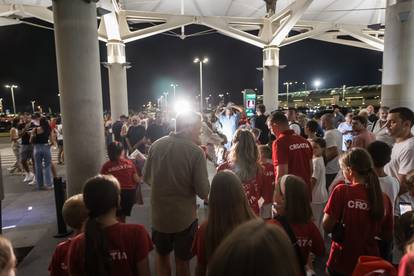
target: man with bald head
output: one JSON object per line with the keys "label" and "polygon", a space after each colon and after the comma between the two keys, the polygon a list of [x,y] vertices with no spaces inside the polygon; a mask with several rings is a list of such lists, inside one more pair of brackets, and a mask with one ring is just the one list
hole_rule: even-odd
{"label": "man with bald head", "polygon": [[325,130],[324,138],[326,142],[325,158],[326,166],[326,184],[327,190],[336,176],[340,169],[339,164],[339,155],[342,149],[342,133],[336,129],[335,124],[335,116],[331,113],[327,113],[322,116],[321,119],[322,128]]}

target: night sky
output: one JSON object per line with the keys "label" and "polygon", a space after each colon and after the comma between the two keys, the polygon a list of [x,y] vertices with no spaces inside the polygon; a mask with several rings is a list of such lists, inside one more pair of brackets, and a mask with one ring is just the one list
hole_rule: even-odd
{"label": "night sky", "polygon": [[[170,83],[178,83],[177,95],[197,95],[199,88],[199,66],[193,63],[194,57],[208,56],[210,61],[204,68],[204,93],[214,95],[214,101],[218,101],[217,95],[226,92],[231,93],[231,100],[241,104],[241,91],[246,88],[257,88],[262,91],[262,74],[255,69],[262,66],[262,49],[219,34],[183,39],[160,35],[126,44],[127,59],[133,66],[128,71],[129,108],[137,109],[150,100],[154,101],[165,91],[171,91]],[[35,100],[45,109],[51,107],[53,111],[58,109],[58,86],[53,31],[25,25],[0,27],[0,54],[2,66],[0,68],[0,95],[3,99],[4,109],[11,109],[11,94],[3,85],[7,83],[14,83],[20,86],[15,93],[17,111],[31,111],[31,100]],[[382,53],[374,51],[355,48],[311,40],[307,40],[284,47],[280,50],[280,63],[288,67],[280,71],[280,90],[284,91],[283,82],[290,81],[307,82],[309,87],[315,78],[321,79],[323,88],[353,85],[380,84],[382,74],[377,70],[382,68]],[[109,99],[107,70],[101,65],[103,91],[104,109],[109,109]],[[100,42],[101,61],[106,61],[106,48],[104,43]]]}

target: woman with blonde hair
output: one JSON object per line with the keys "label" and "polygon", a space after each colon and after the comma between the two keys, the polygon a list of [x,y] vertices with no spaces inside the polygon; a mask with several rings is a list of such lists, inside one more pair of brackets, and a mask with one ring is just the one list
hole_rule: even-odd
{"label": "woman with blonde hair", "polygon": [[213,178],[209,197],[208,214],[208,218],[200,227],[196,234],[193,245],[193,252],[197,257],[196,276],[205,275],[208,263],[213,254],[224,238],[231,234],[236,227],[249,220],[256,218],[248,203],[241,183],[238,177],[232,171],[226,170],[217,173]]}
{"label": "woman with blonde hair", "polygon": [[248,130],[242,129],[238,129],[235,134],[233,140],[233,145],[228,156],[228,160],[217,168],[217,171],[230,170],[234,172],[240,179],[250,206],[257,216],[259,214],[259,204],[258,202],[261,196],[261,192],[263,184],[263,170],[260,164],[259,151],[253,134]]}

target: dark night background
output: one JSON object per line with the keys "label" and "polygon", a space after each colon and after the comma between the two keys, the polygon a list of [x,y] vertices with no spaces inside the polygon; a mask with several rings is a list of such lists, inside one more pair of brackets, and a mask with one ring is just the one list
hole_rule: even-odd
{"label": "dark night background", "polygon": [[[128,70],[128,80],[129,108],[137,109],[150,100],[154,101],[165,91],[171,91],[170,82],[178,83],[177,94],[197,95],[199,88],[199,66],[193,63],[194,57],[208,56],[210,61],[204,68],[204,94],[213,94],[215,102],[219,93],[230,92],[232,101],[242,103],[241,91],[246,88],[257,88],[262,91],[261,79],[263,74],[255,69],[262,64],[262,49],[219,34],[183,39],[160,35],[126,44],[127,61],[131,62],[132,68]],[[3,87],[7,83],[15,83],[21,87],[15,91],[17,111],[31,111],[30,101],[34,100],[45,109],[49,107],[56,112],[59,102],[56,63],[53,31],[25,25],[0,27],[0,54],[2,66],[0,68],[0,95],[3,99],[4,109],[11,109],[11,96],[9,90]],[[356,85],[379,84],[381,80],[381,73],[377,70],[382,67],[382,53],[373,51],[310,40],[306,40],[280,49],[280,64],[289,66],[280,71],[280,91],[284,91],[283,82],[290,81],[307,82],[310,88],[313,79],[318,78],[323,81],[322,88],[337,87],[344,85]],[[101,65],[103,91],[104,109],[109,109],[109,99],[107,70]],[[106,48],[104,43],[100,42],[101,61],[106,61]]]}

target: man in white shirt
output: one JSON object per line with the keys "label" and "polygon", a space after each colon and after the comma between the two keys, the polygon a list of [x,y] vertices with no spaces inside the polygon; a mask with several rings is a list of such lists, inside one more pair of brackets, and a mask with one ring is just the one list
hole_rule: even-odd
{"label": "man in white shirt", "polygon": [[369,130],[375,135],[377,141],[381,141],[386,143],[391,147],[395,144],[395,139],[388,134],[387,126],[386,126],[389,109],[389,108],[384,106],[379,108],[379,119],[375,121]]}
{"label": "man in white shirt", "polygon": [[289,123],[289,128],[295,132],[295,134],[300,135],[301,135],[301,127],[297,120],[297,109],[295,108],[289,108],[286,113]]}
{"label": "man in white shirt", "polygon": [[353,134],[352,127],[352,122],[353,114],[354,113],[351,112],[347,113],[345,118],[345,122],[340,123],[337,129],[342,133],[343,137],[342,149],[343,151],[347,151],[348,147],[347,145],[350,145],[352,141]]}
{"label": "man in white shirt", "polygon": [[331,113],[326,113],[321,118],[322,127],[325,131],[324,138],[326,142],[325,158],[326,164],[326,186],[328,190],[331,183],[336,176],[340,169],[339,162],[339,155],[342,150],[342,133],[338,130],[335,127],[334,115]]}
{"label": "man in white shirt", "polygon": [[410,130],[414,124],[414,113],[408,108],[401,107],[390,110],[387,119],[387,128],[390,135],[396,141],[392,150],[391,160],[385,168],[385,172],[389,175],[393,176],[399,180],[400,184],[400,194],[401,194],[407,191],[405,181],[406,183],[406,175],[414,169],[414,137]]}

